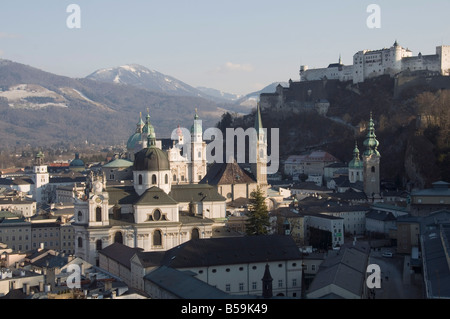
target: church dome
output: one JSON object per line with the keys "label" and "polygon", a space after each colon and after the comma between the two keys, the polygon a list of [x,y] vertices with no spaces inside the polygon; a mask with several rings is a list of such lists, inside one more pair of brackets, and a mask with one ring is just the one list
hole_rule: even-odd
{"label": "church dome", "polygon": [[77,152],[75,155],[75,159],[71,161],[69,165],[69,169],[72,171],[83,171],[85,168],[85,163],[79,158],[79,154]]}
{"label": "church dome", "polygon": [[135,154],[134,166],[134,170],[141,171],[155,171],[170,170],[170,165],[167,154],[163,151],[155,146],[151,146],[151,147],[143,149]]}
{"label": "church dome", "polygon": [[85,165],[85,163],[79,158],[79,154],[77,154],[79,153],[75,154],[75,159],[70,162],[69,166],[72,167],[84,167]]}
{"label": "church dome", "polygon": [[127,145],[127,149],[130,150],[134,150],[136,146],[137,143],[140,142],[142,137],[141,135],[142,134],[137,132],[130,136],[130,138],[128,140]]}

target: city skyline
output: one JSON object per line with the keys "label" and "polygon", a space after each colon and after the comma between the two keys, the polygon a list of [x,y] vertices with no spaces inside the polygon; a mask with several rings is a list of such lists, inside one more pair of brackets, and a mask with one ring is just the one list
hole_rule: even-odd
{"label": "city skyline", "polygon": [[[450,7],[449,1],[435,1],[428,3],[417,1],[347,1],[346,5],[333,1],[310,2],[284,1],[275,3],[267,1],[221,2],[196,1],[192,2],[166,1],[162,3],[150,1],[97,1],[93,3],[83,0],[54,2],[45,0],[40,2],[22,1],[5,1],[0,15],[0,57],[33,66],[49,72],[71,77],[82,78],[99,69],[135,63],[174,77],[194,87],[203,86],[237,94],[245,94],[259,90],[273,82],[299,79],[299,67],[304,64],[312,68],[326,67],[330,63],[337,62],[340,55],[344,64],[352,64],[353,54],[362,49],[374,50],[390,46],[397,40],[399,44],[412,50],[414,54],[434,54],[436,46],[450,43],[450,26],[446,25],[445,15]],[[70,29],[66,22],[71,13],[65,12],[70,4],[77,4],[81,10],[80,16],[81,28]],[[368,28],[367,20],[371,14],[367,9],[371,3],[380,7],[380,28]]]}

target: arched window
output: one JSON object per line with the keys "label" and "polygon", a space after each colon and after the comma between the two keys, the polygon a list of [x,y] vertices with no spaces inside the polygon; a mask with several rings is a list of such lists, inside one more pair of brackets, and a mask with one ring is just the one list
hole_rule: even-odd
{"label": "arched window", "polygon": [[102,211],[101,207],[97,207],[96,210],[96,221],[98,222],[102,221]]}
{"label": "arched window", "polygon": [[102,239],[101,241],[100,239],[96,241],[96,249],[97,251],[102,250]]}
{"label": "arched window", "polygon": [[371,168],[371,172],[374,173],[375,173],[375,166],[372,166]]}
{"label": "arched window", "polygon": [[82,221],[83,215],[81,211],[78,211],[77,218],[78,216],[78,221]]}
{"label": "arched window", "polygon": [[153,234],[153,245],[156,246],[162,246],[162,238],[161,231],[159,230],[155,230]]}
{"label": "arched window", "polygon": [[200,238],[200,236],[198,228],[193,228],[195,229],[192,229],[191,235],[191,239],[196,239]]}
{"label": "arched window", "polygon": [[169,178],[167,173],[165,176],[165,184],[168,184],[169,182]]}
{"label": "arched window", "polygon": [[152,177],[152,183],[153,185],[157,184],[157,178],[155,174],[153,174]]}
{"label": "arched window", "polygon": [[138,184],[141,185],[143,184],[143,178],[141,174],[139,174],[138,179]]}
{"label": "arched window", "polygon": [[118,243],[123,244],[123,236],[121,232],[119,231],[115,233],[114,238],[114,243]]}
{"label": "arched window", "polygon": [[78,248],[82,248],[83,244],[82,246],[83,242],[81,237],[78,237]]}
{"label": "arched window", "polygon": [[175,173],[173,176],[173,182],[176,182],[177,181],[177,177]]}

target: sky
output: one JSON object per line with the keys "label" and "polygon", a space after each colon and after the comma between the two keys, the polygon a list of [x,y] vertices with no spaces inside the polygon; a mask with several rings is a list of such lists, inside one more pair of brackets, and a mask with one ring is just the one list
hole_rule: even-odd
{"label": "sky", "polygon": [[[163,0],[2,0],[0,6],[0,58],[29,65],[55,74],[78,78],[84,77],[99,69],[135,63],[176,78],[194,87],[202,86],[237,94],[247,94],[258,90],[274,82],[299,81],[299,65],[307,65],[311,68],[325,67],[338,61],[340,54],[344,64],[351,64],[355,52],[366,49],[374,50],[392,46],[396,39],[401,46],[411,49],[414,54],[434,54],[438,45],[450,45],[449,0],[397,0],[393,1],[381,0],[279,0],[275,1],[259,0]],[[80,28],[68,28],[67,21],[74,12],[66,10],[70,4],[78,4]],[[378,28],[369,28],[367,22],[375,12],[366,10],[370,4],[377,4],[379,11]]]}

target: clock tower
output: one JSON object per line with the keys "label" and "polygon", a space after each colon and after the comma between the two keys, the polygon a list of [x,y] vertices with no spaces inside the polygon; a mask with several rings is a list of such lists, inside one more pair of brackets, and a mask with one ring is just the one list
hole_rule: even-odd
{"label": "clock tower", "polygon": [[[108,240],[109,214],[108,208],[109,204],[109,195],[106,189],[106,177],[104,174],[96,175],[92,171],[88,176],[84,193],[80,196],[74,199],[74,221],[73,225],[75,233],[75,254],[83,259],[92,261],[98,260],[97,251],[109,244]],[[95,257],[90,255],[95,253]]]}

